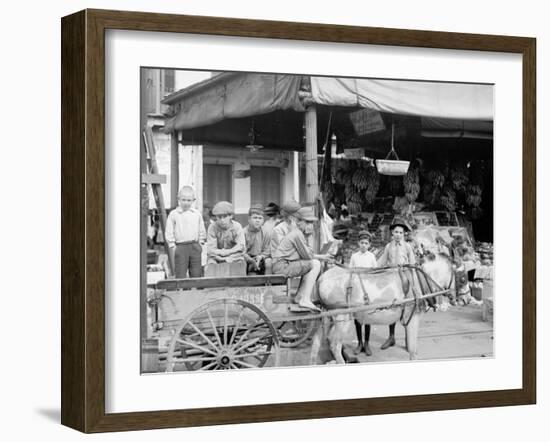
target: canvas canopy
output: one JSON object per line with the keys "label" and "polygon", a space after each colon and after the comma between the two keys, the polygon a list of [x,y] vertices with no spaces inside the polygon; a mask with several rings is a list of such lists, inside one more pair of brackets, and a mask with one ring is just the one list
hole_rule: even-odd
{"label": "canvas canopy", "polygon": [[302,76],[291,75],[242,73],[228,73],[205,81],[195,87],[173,95],[164,100],[165,104],[174,104],[177,111],[175,116],[168,121],[165,131],[170,132],[174,130],[187,130],[210,125],[229,119],[243,118],[257,115],[261,115],[280,110],[292,110],[301,112],[305,110],[299,99],[298,93]]}
{"label": "canvas canopy", "polygon": [[301,99],[305,94],[311,103],[318,104],[318,141],[320,149],[327,138],[327,123],[331,114],[332,129],[338,136],[339,143],[348,144],[357,141],[362,135],[353,132],[352,114],[363,108],[382,115],[394,115],[414,119],[422,136],[431,137],[447,137],[492,138],[493,102],[493,88],[489,85],[390,80],[338,78],[277,74],[241,73],[224,73],[170,95],[163,102],[172,106],[174,114],[165,125],[165,132],[180,131],[184,142],[191,144],[219,143],[226,145],[244,146],[248,143],[252,126],[257,134],[256,142],[270,148],[300,150],[304,149],[303,132],[303,114],[306,110]]}
{"label": "canvas canopy", "polygon": [[311,77],[311,84],[313,99],[315,103],[324,105],[368,108],[383,112],[395,114],[448,119],[478,120],[493,121],[493,89],[488,85],[457,83],[443,83],[412,81],[364,79],[356,79],[324,77]]}

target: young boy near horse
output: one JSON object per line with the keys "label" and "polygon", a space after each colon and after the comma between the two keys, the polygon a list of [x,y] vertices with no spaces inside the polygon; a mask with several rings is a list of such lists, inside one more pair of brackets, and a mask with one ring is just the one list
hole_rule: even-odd
{"label": "young boy near horse", "polygon": [[[359,238],[358,242],[359,250],[351,255],[349,267],[354,268],[370,268],[377,267],[377,261],[375,255],[368,250],[371,244],[372,235],[367,231],[360,231],[358,236]],[[367,356],[371,356],[372,352],[368,344],[370,337],[370,324],[365,324],[364,328],[365,332],[365,337],[363,342],[361,324],[354,318],[355,327],[358,341],[358,345],[354,352],[357,354],[364,350],[364,351]]]}
{"label": "young boy near horse", "polygon": [[189,273],[190,277],[202,277],[202,271],[201,258],[202,250],[202,246],[206,241],[206,232],[202,216],[199,211],[191,207],[195,199],[193,188],[189,186],[183,186],[178,193],[178,207],[170,212],[168,216],[165,232],[165,239],[168,243],[169,247],[169,252],[174,263],[174,273],[176,278],[186,278]]}
{"label": "young boy near horse", "polygon": [[215,222],[209,225],[207,236],[207,248],[208,264],[214,264],[216,263],[244,261],[244,253],[246,249],[244,231],[241,225],[237,222],[233,220],[233,205],[226,201],[217,202],[211,211]]}
{"label": "young boy near horse", "polygon": [[291,226],[289,232],[283,237],[275,250],[272,254],[274,263],[273,268],[274,273],[278,274],[282,274],[290,278],[293,277],[302,276],[296,297],[298,301],[299,306],[315,311],[320,311],[313,303],[311,298],[315,287],[316,281],[321,269],[321,260],[330,260],[330,255],[320,255],[314,254],[308,245],[306,237],[313,233],[314,223],[317,219],[310,207],[303,207],[296,212],[295,216],[297,220],[296,226]]}
{"label": "young boy near horse", "polygon": [[[378,266],[382,267],[386,266],[413,265],[417,264],[414,252],[410,244],[405,241],[405,232],[410,232],[411,229],[406,221],[396,217],[390,226],[390,230],[392,235],[392,240],[386,246],[378,261]],[[395,323],[389,325],[389,338],[382,344],[381,349],[384,350],[395,345]],[[368,345],[368,340],[365,340],[365,345]]]}
{"label": "young boy near horse", "polygon": [[249,209],[248,218],[248,225],[244,228],[244,232],[246,245],[246,250],[244,254],[244,258],[247,264],[247,274],[271,274],[271,266],[270,239],[271,237],[263,227],[264,219],[264,211],[262,205],[254,205]]}

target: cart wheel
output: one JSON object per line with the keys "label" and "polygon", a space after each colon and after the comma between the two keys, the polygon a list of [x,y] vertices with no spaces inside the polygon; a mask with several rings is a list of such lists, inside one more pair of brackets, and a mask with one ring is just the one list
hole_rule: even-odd
{"label": "cart wheel", "polygon": [[279,337],[269,318],[258,307],[245,301],[234,299],[218,299],[205,304],[192,312],[177,330],[168,348],[166,371],[195,371],[258,368],[264,366],[271,355],[274,355],[273,365],[278,366]]}
{"label": "cart wheel", "polygon": [[284,348],[293,348],[302,344],[312,337],[319,325],[319,320],[314,319],[312,320],[301,320],[277,322],[274,325],[278,332],[280,346]]}

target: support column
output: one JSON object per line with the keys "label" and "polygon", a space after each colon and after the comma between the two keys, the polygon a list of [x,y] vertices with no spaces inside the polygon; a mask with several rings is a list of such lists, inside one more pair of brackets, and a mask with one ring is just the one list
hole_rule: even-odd
{"label": "support column", "polygon": [[[305,118],[306,154],[305,167],[305,204],[314,204],[315,212],[318,216],[317,199],[319,194],[318,175],[317,131],[317,114],[315,105],[311,105],[306,109]],[[319,253],[320,240],[319,233],[319,226],[317,222],[315,232],[312,237],[312,246],[315,253]]]}
{"label": "support column", "polygon": [[315,105],[312,105],[307,108],[305,115],[306,158],[305,165],[305,202],[311,204],[316,202],[319,193],[318,180],[317,142],[317,114]]}
{"label": "support column", "polygon": [[174,208],[178,206],[177,196],[179,189],[179,153],[178,132],[174,130],[171,134],[170,164],[170,208]]}
{"label": "support column", "polygon": [[296,151],[292,151],[292,160],[291,165],[292,163],[293,183],[293,191],[292,196],[295,201],[300,201],[300,174],[299,153]]}

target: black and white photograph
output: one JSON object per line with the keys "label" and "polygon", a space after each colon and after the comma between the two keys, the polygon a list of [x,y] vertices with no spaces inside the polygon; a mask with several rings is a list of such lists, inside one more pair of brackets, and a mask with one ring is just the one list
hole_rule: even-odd
{"label": "black and white photograph", "polygon": [[494,358],[493,159],[494,84],[439,82],[414,79],[358,78],[254,72],[226,72],[142,66],[140,74],[141,218],[141,374],[352,364],[403,363],[426,360]]}

